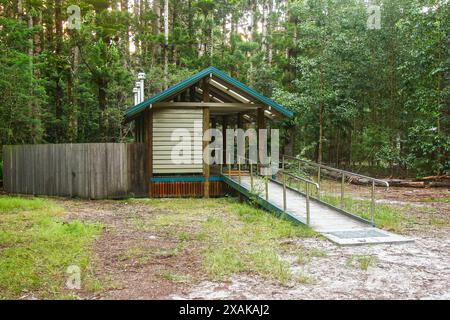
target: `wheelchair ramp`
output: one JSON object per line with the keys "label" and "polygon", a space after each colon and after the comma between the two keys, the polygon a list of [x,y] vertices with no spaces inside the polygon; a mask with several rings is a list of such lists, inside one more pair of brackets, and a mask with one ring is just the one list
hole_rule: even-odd
{"label": "wheelchair ramp", "polygon": [[[330,240],[340,245],[356,245],[390,243],[400,243],[411,242],[412,240],[402,236],[398,235],[373,227],[370,222],[358,217],[344,212],[336,208],[330,206],[316,199],[310,198],[310,227]],[[306,197],[301,193],[293,189],[287,188],[286,193],[286,210],[283,210],[283,186],[279,183],[269,179],[268,183],[267,192],[268,197],[266,200],[265,187],[265,182],[261,177],[257,176],[253,177],[253,193],[251,189],[251,179],[249,175],[235,176],[227,176],[223,175],[224,181],[233,188],[242,194],[247,197],[255,197],[259,204],[269,210],[286,215],[289,219],[302,224],[306,224],[307,219],[306,214]]]}

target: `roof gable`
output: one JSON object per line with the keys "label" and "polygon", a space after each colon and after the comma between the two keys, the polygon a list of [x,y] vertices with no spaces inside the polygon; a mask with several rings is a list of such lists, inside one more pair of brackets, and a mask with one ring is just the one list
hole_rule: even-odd
{"label": "roof gable", "polygon": [[216,68],[211,66],[207,68],[164,90],[154,95],[140,103],[126,110],[125,115],[126,120],[143,111],[150,105],[160,101],[181,90],[188,87],[211,74],[248,94],[250,96],[264,104],[273,108],[283,115],[289,118],[293,118],[293,113],[285,108],[242,83]]}

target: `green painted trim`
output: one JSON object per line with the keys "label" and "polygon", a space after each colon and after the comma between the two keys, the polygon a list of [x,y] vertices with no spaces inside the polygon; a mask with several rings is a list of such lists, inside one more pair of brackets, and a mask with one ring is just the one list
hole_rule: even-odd
{"label": "green painted trim", "polygon": [[[160,177],[153,177],[151,178],[151,182],[204,182],[206,177],[202,176],[162,176]],[[223,178],[219,176],[210,176],[208,180],[208,181],[212,182],[217,181],[223,181]]]}
{"label": "green painted trim", "polygon": [[223,80],[244,91],[254,98],[267,105],[272,107],[285,116],[289,118],[293,118],[293,113],[277,103],[261,94],[216,68],[211,66],[199,72],[169,88],[154,95],[142,102],[126,110],[125,115],[126,120],[138,113],[144,110],[148,106],[153,103],[160,101],[166,97],[181,89],[183,89],[197,82],[210,74],[212,74]]}

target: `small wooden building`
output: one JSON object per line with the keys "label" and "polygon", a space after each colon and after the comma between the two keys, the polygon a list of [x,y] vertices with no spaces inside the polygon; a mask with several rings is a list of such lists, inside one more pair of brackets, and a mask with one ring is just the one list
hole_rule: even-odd
{"label": "small wooden building", "polygon": [[144,142],[146,146],[146,171],[149,197],[218,196],[223,195],[224,189],[219,172],[214,166],[210,166],[201,161],[204,148],[210,143],[197,138],[192,141],[191,149],[195,159],[200,161],[188,164],[173,164],[171,158],[171,151],[178,142],[171,139],[172,130],[183,128],[193,132],[196,125],[201,124],[202,132],[210,128],[216,128],[224,130],[228,128],[246,128],[253,125],[256,129],[265,128],[270,121],[277,118],[290,118],[294,115],[285,108],[214,67],[209,67],[194,75],[128,109],[125,115],[125,122],[134,121],[135,142]]}

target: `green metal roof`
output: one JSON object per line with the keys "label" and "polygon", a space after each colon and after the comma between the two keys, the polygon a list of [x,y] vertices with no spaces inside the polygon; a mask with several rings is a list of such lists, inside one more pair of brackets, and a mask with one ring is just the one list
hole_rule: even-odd
{"label": "green metal roof", "polygon": [[274,108],[276,110],[288,118],[293,118],[293,113],[275,102],[259,93],[214,67],[210,66],[173,86],[154,95],[140,103],[126,110],[125,115],[125,119],[128,119],[142,111],[148,106],[154,103],[158,102],[183,88],[186,88],[202,79],[210,74],[212,74],[226,82],[240,89],[248,94],[262,103]]}

